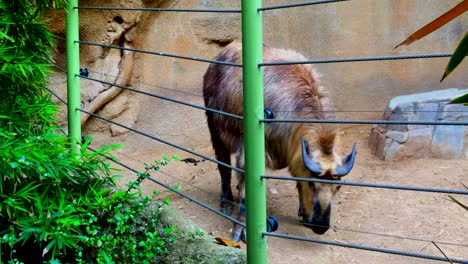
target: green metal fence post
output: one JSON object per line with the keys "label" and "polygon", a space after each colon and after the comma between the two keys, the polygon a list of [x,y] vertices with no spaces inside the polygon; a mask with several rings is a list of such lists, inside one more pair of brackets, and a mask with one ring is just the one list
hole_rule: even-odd
{"label": "green metal fence post", "polygon": [[74,153],[79,153],[80,151],[78,143],[81,138],[81,127],[80,112],[76,109],[80,107],[80,81],[79,77],[75,76],[79,71],[80,67],[79,50],[79,44],[74,42],[79,39],[79,18],[78,9],[73,8],[78,6],[78,0],[68,0],[66,11],[66,41],[67,63],[67,72],[68,114],[68,129],[71,146],[71,151]]}
{"label": "green metal fence post", "polygon": [[265,174],[265,156],[264,133],[264,126],[260,119],[263,119],[264,112],[263,91],[263,69],[257,65],[263,61],[263,45],[262,14],[258,10],[262,5],[262,0],[242,0],[242,27],[243,49],[243,73],[244,117],[244,137],[246,192],[246,215],[247,237],[247,259],[249,264],[263,264],[267,263],[267,242],[262,233],[266,231],[266,194],[265,181],[260,176]]}

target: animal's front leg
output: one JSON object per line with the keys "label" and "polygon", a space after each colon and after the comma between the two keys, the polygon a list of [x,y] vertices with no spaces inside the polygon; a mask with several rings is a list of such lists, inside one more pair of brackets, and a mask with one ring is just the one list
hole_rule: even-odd
{"label": "animal's front leg", "polygon": [[[245,211],[245,185],[244,181],[241,183],[239,183],[239,193],[240,205],[237,219],[241,222],[245,223],[246,218],[245,217],[246,212]],[[246,232],[245,228],[238,224],[235,224],[234,227],[232,240],[236,242],[237,242],[242,239],[245,243],[246,241]]]}
{"label": "animal's front leg", "polygon": [[231,174],[230,169],[227,168],[223,166],[220,165],[218,166],[222,176],[221,175],[222,193],[220,199],[220,204],[221,212],[227,215],[231,215],[232,212],[234,207],[234,200],[231,189]]}
{"label": "animal's front leg", "polygon": [[301,217],[304,215],[305,211],[304,203],[303,201],[303,197],[302,188],[300,182],[297,183],[297,188],[299,196],[299,203],[298,216]]}
{"label": "animal's front leg", "polygon": [[[245,217],[246,214],[245,209],[245,178],[243,173],[237,172],[236,171],[236,175],[238,180],[238,187],[240,204],[239,211],[237,219],[242,222],[245,223],[246,218]],[[246,229],[238,224],[235,224],[234,227],[232,240],[236,242],[238,242],[241,238],[245,243],[246,241]],[[244,169],[244,156],[242,151],[241,153],[237,155],[236,160],[236,166],[239,168]]]}

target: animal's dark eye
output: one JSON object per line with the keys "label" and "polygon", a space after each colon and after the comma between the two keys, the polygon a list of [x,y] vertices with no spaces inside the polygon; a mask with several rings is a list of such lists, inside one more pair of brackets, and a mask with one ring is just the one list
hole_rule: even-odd
{"label": "animal's dark eye", "polygon": [[337,191],[343,186],[340,185],[338,185],[336,189]]}

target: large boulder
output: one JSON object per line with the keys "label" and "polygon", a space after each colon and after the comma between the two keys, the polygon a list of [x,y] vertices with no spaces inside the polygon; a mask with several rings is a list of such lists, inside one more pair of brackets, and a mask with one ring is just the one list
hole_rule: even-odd
{"label": "large boulder", "polygon": [[[411,158],[419,158],[428,157],[450,159],[455,159],[468,158],[468,126],[442,126],[420,125],[374,125],[371,132],[369,140],[369,146],[372,152],[378,157],[384,160]],[[456,104],[447,104],[453,99],[461,95],[468,93],[468,89],[457,89],[453,88],[444,90],[400,96],[393,98],[389,103],[383,117],[384,120],[406,121],[440,121],[444,120],[461,121],[468,121],[468,106]]]}
{"label": "large boulder", "polygon": [[[218,244],[212,236],[208,235],[204,235],[203,237],[193,238],[188,237],[181,239],[177,239],[170,248],[170,253],[165,255],[158,259],[156,263],[166,264],[223,264],[227,263],[232,264],[243,264],[247,263],[245,251],[237,248],[225,246]],[[160,216],[158,226],[162,228],[175,226],[181,233],[195,233],[199,228],[190,220],[186,218],[169,207],[164,207]]]}

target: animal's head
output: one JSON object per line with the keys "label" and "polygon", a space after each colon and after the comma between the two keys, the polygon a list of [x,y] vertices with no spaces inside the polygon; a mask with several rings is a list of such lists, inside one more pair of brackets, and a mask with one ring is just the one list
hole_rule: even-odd
{"label": "animal's head", "polygon": [[[314,233],[322,234],[329,230],[332,201],[340,186],[336,184],[330,184],[310,182],[297,182],[300,202],[299,215],[303,217],[304,224],[308,227],[312,229]],[[333,150],[333,146],[328,150],[321,148],[311,150],[307,141],[302,138],[302,154],[303,162],[306,168],[310,178],[315,178],[331,180],[339,180],[350,172],[354,164],[356,153],[356,145],[354,145],[351,153],[343,157],[338,156]]]}

